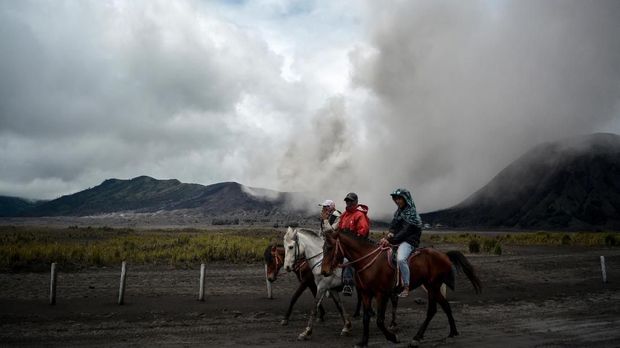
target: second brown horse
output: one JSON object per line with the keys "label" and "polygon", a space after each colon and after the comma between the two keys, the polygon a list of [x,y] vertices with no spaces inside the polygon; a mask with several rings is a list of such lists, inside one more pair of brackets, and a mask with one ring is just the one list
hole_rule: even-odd
{"label": "second brown horse", "polygon": [[[300,296],[306,289],[310,289],[313,296],[316,296],[317,288],[312,271],[305,260],[299,260],[294,267],[294,272],[299,282],[299,285],[292,297],[290,303],[283,320],[281,322],[282,325],[287,325],[294,305]],[[274,282],[277,278],[279,272],[282,267],[285,253],[284,247],[281,245],[271,245],[266,248],[264,255],[265,263],[267,266],[267,278],[269,282]],[[325,313],[324,309],[321,304],[319,308],[319,319],[323,322]]]}
{"label": "second brown horse", "polygon": [[[341,267],[344,257],[351,261],[347,264],[354,264],[356,271],[356,284],[362,295],[364,308],[362,340],[356,346],[367,347],[369,332],[370,307],[372,298],[376,298],[377,306],[377,325],[388,340],[394,343],[398,342],[396,335],[385,327],[384,320],[387,301],[395,293],[396,277],[396,269],[391,260],[391,250],[389,246],[384,247],[366,239],[358,237],[348,232],[336,231],[325,235],[324,256],[322,267],[322,274],[331,274],[335,267]],[[462,270],[466,275],[472,284],[477,294],[481,291],[481,284],[472,266],[460,251],[450,251],[445,253],[429,248],[417,249],[409,261],[411,272],[409,286],[411,290],[424,285],[428,294],[428,304],[426,318],[410,345],[417,346],[422,338],[427,327],[437,310],[437,303],[442,307],[448,318],[450,328],[449,337],[458,335],[454,319],[448,302],[442,294],[440,288],[443,283],[454,290],[455,270]]]}

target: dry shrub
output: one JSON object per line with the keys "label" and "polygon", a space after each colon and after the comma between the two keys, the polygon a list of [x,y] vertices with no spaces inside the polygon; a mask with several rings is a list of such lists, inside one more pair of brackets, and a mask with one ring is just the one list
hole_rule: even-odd
{"label": "dry shrub", "polygon": [[480,251],[480,244],[478,240],[476,239],[471,239],[469,242],[468,246],[470,254],[471,253],[479,253]]}
{"label": "dry shrub", "polygon": [[500,243],[497,243],[494,248],[493,251],[494,254],[497,255],[501,255],[502,253],[502,248]]}
{"label": "dry shrub", "polygon": [[561,244],[564,245],[570,245],[572,241],[571,237],[567,234],[564,234],[561,240]]}
{"label": "dry shrub", "polygon": [[492,252],[498,243],[497,244],[497,240],[493,239],[485,239],[483,242],[483,250],[488,253]]}

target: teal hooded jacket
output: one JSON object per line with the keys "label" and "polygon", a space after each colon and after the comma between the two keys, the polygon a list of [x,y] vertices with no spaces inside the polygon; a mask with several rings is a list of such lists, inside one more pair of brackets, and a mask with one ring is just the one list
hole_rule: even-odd
{"label": "teal hooded jacket", "polygon": [[405,241],[418,248],[420,242],[422,222],[418,213],[411,194],[407,189],[397,189],[391,193],[391,197],[398,196],[404,198],[407,204],[404,208],[398,208],[394,214],[394,216],[390,225],[390,231],[394,236],[388,240],[394,244],[399,244]]}

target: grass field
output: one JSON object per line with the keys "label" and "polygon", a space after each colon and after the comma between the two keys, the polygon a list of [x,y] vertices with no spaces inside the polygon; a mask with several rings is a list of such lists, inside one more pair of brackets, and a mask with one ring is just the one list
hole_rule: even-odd
{"label": "grass field", "polygon": [[[55,262],[65,269],[79,269],[83,267],[119,265],[122,260],[134,264],[164,264],[182,268],[194,267],[202,262],[254,263],[261,262],[265,248],[272,243],[281,241],[283,230],[260,228],[212,229],[208,230],[184,229],[148,230],[116,229],[107,227],[95,228],[53,228],[0,226],[0,271],[27,271],[48,270],[50,262]],[[620,242],[620,233],[606,232],[569,233],[555,232],[522,232],[494,234],[469,232],[465,233],[436,233],[426,230],[423,235],[423,244],[427,245],[444,243],[461,245],[471,252],[482,252],[500,254],[502,245],[545,245],[618,246]],[[377,239],[381,238],[381,233],[373,233],[373,238]]]}
{"label": "grass field", "polygon": [[16,271],[26,269],[35,270],[46,267],[52,262],[56,262],[65,269],[72,269],[93,266],[116,265],[123,261],[135,264],[168,264],[183,268],[204,262],[222,261],[234,263],[258,262],[262,260],[265,248],[271,243],[281,239],[280,232],[274,229],[196,230],[191,229],[169,230],[142,230],[102,228],[71,228],[63,229],[0,227],[0,270]]}

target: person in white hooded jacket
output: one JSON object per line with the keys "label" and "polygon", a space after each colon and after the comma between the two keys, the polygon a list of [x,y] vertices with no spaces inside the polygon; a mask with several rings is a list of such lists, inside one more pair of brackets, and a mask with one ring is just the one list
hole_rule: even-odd
{"label": "person in white hooded jacket", "polygon": [[318,205],[322,207],[320,229],[322,235],[327,232],[331,232],[337,229],[340,219],[341,212],[336,209],[334,201],[327,199],[322,203]]}

